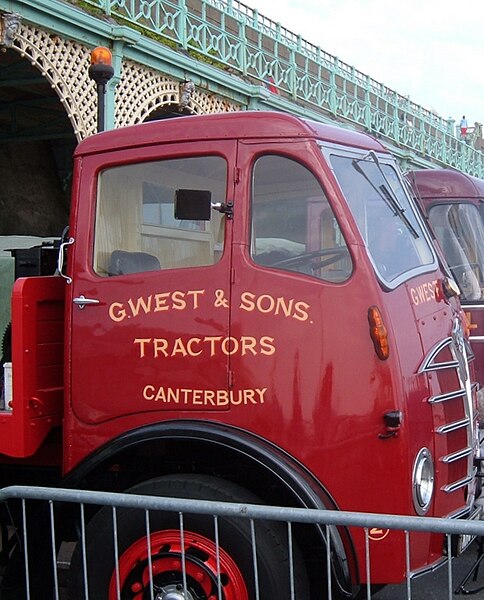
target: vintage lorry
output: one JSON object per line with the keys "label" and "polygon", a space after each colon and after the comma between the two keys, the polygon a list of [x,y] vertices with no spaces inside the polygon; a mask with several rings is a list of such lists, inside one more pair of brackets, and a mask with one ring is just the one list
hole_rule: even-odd
{"label": "vintage lorry", "polygon": [[411,185],[429,221],[444,255],[460,288],[460,302],[467,316],[472,348],[475,355],[475,373],[480,386],[478,394],[480,410],[484,414],[484,238],[484,180],[450,169],[428,169],[410,171],[407,175]]}
{"label": "vintage lorry", "polygon": [[[475,383],[458,288],[434,249],[430,235],[408,192],[394,158],[380,143],[368,135],[279,113],[250,111],[157,121],[94,135],[76,148],[69,230],[61,242],[57,275],[17,278],[13,288],[9,356],[2,361],[6,373],[0,422],[0,480],[3,484],[48,482],[54,486],[338,510],[469,519],[476,516],[478,441]],[[227,518],[221,520],[223,591],[218,589],[213,538],[202,517],[186,523],[192,542],[186,552],[188,597],[178,590],[176,598],[255,598],[247,531]],[[147,560],[144,524],[125,515],[119,541],[119,572],[106,549],[111,512],[104,507],[86,525],[90,599],[116,599],[115,573],[120,573],[121,598],[150,598],[149,580],[139,574]],[[407,558],[404,532],[388,531],[371,539],[371,583],[387,585],[430,570],[446,560],[442,535],[427,533],[412,537]],[[325,598],[325,531],[310,525],[294,527],[296,597]],[[364,532],[334,527],[330,541],[335,590],[343,597],[354,597],[367,579]],[[289,598],[286,543],[275,525],[262,529],[257,539],[262,549],[258,576],[261,598]],[[173,520],[161,513],[150,529],[157,598],[169,598],[174,586],[180,591],[183,574],[167,558],[179,556],[179,546],[172,543]],[[83,597],[82,579],[71,576],[74,597]],[[15,580],[15,568],[7,563],[3,587]],[[75,538],[76,524],[64,518],[65,536]]]}

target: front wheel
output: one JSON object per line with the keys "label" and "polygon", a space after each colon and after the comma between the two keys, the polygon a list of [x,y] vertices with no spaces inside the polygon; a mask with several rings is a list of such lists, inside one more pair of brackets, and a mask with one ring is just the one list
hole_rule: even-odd
{"label": "front wheel", "polygon": [[[117,509],[117,524],[118,568],[116,570],[113,537],[112,510],[106,507],[99,511],[90,522],[86,530],[87,579],[90,600],[147,600],[153,597],[159,600],[253,600],[258,585],[260,598],[291,599],[291,589],[287,531],[284,526],[275,522],[255,521],[255,543],[258,558],[253,557],[250,521],[242,518],[218,517],[218,548],[216,542],[213,517],[187,513],[183,515],[183,533],[180,532],[180,518],[178,513],[150,511],[148,536],[144,511],[139,509]],[[173,475],[153,479],[131,488],[129,492],[138,494],[256,504],[260,503],[259,499],[233,483],[206,476],[194,475]],[[79,548],[73,558],[71,569],[71,598],[84,598],[82,560]],[[306,574],[296,548],[294,551],[294,586],[297,597],[308,598]]]}

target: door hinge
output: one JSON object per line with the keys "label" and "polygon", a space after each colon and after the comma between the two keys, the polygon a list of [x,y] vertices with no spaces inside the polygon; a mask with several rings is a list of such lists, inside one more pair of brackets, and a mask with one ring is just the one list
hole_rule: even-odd
{"label": "door hinge", "polygon": [[229,389],[233,389],[234,385],[234,375],[233,371],[229,370],[228,373],[228,387]]}
{"label": "door hinge", "polygon": [[236,184],[237,185],[240,181],[240,168],[238,167],[234,167],[234,184]]}

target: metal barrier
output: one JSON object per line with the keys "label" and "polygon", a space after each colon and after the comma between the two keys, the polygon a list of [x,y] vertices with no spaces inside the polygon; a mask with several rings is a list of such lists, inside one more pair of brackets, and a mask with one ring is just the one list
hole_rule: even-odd
{"label": "metal barrier", "polygon": [[[58,511],[67,504],[79,511],[80,539],[77,549],[82,591],[80,599],[91,600],[90,568],[86,539],[87,512],[94,507],[110,508],[112,515],[112,546],[115,568],[111,583],[109,598],[121,600],[120,581],[123,576],[123,558],[117,550],[124,523],[119,511],[127,509],[139,511],[145,524],[146,567],[143,581],[132,581],[130,598],[158,600],[194,600],[201,597],[211,600],[226,600],[250,597],[256,600],[273,600],[262,594],[259,585],[260,551],[257,541],[257,526],[263,521],[276,521],[283,524],[287,533],[288,579],[287,599],[296,600],[309,600],[306,596],[298,595],[295,580],[295,551],[293,543],[293,528],[295,524],[320,525],[326,533],[327,547],[325,570],[327,598],[332,598],[335,590],[334,578],[330,560],[330,542],[333,528],[337,526],[360,528],[364,531],[366,583],[360,596],[361,600],[380,597],[380,592],[375,592],[371,584],[371,556],[370,533],[373,528],[404,531],[407,567],[410,563],[409,537],[411,532],[429,532],[445,534],[448,554],[445,589],[436,596],[440,599],[455,598],[454,594],[473,594],[484,588],[469,589],[465,587],[473,574],[476,578],[481,560],[484,556],[482,540],[475,560],[456,588],[453,565],[459,558],[452,558],[451,544],[453,535],[466,535],[484,539],[484,521],[473,521],[280,507],[128,494],[36,487],[11,486],[0,490],[0,499],[5,508],[11,500],[19,501],[21,520],[21,532],[13,533],[23,550],[23,567],[26,581],[24,595],[27,599],[45,597],[31,583],[31,571],[38,558],[29,555],[29,537],[33,534],[28,515],[32,501],[43,501],[48,519],[49,564],[52,571],[51,583],[52,599],[59,600],[65,597],[59,575],[61,569],[57,530],[59,523]],[[232,566],[219,545],[220,517],[244,520],[250,533],[251,567],[253,574],[254,592],[245,596],[239,593],[236,582],[228,590],[226,576],[221,574],[223,565],[226,573]],[[152,548],[154,531],[151,526],[153,515],[161,511],[171,513],[177,517],[178,528],[157,542],[161,544],[178,539],[180,561],[172,568],[183,572],[182,583],[171,588],[169,582],[161,586],[153,584],[158,570]],[[186,532],[184,525],[187,515],[208,515],[213,526],[215,563],[209,566],[213,572],[211,593],[203,582],[203,569],[195,570],[187,555],[184,538],[193,535]],[[414,579],[408,576],[398,595],[392,594],[388,598],[427,599],[426,595],[414,596]],[[197,580],[200,588],[206,595],[198,595],[189,589],[188,580]]]}

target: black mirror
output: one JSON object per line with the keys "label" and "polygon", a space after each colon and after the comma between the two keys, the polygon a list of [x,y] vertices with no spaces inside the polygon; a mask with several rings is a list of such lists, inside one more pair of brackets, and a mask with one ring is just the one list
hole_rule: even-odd
{"label": "black mirror", "polygon": [[175,219],[184,220],[205,221],[209,221],[211,217],[211,191],[205,190],[177,189],[175,192],[174,213]]}

